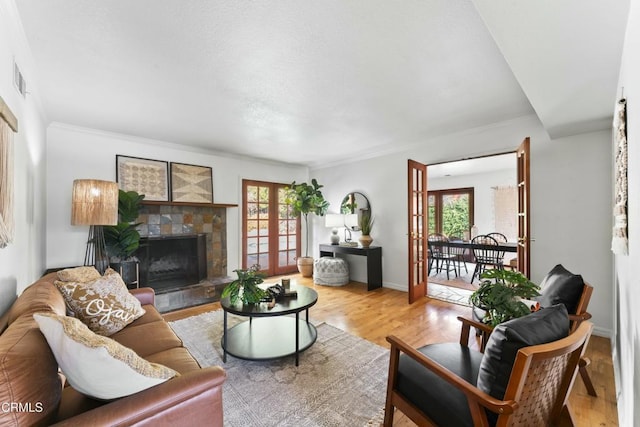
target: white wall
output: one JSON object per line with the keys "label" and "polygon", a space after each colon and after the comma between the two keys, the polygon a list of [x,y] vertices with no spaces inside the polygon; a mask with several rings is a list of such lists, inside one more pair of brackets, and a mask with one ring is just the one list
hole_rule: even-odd
{"label": "white wall", "polygon": [[640,299],[638,272],[638,262],[640,258],[640,55],[640,0],[631,0],[620,76],[618,96],[624,90],[624,95],[627,100],[628,178],[628,215],[629,249],[628,255],[617,255],[615,259],[616,293],[615,308],[617,312],[616,331],[614,346],[614,363],[619,394],[618,401],[619,425],[624,426],[640,426],[640,317],[639,313]]}
{"label": "white wall", "polygon": [[[445,189],[465,188],[474,187],[474,224],[470,224],[477,226],[479,234],[485,234],[496,231],[495,225],[494,204],[494,195],[491,187],[512,185],[514,187],[517,183],[516,164],[516,157],[514,153],[513,158],[513,170],[499,170],[490,172],[437,178],[428,178],[427,184],[429,191]],[[509,236],[510,240],[518,236]]]}
{"label": "white wall", "polygon": [[[14,135],[14,203],[15,235],[14,242],[0,251],[0,315],[4,312],[18,293],[43,273],[45,264],[45,211],[44,188],[45,166],[44,160],[45,138],[45,125],[35,84],[36,76],[30,52],[24,38],[13,0],[0,0],[0,95],[18,119],[18,133]],[[25,99],[18,93],[13,84],[13,63],[14,57],[27,83],[29,92]]]}
{"label": "white wall", "polygon": [[[355,159],[349,163],[314,169],[309,173],[326,187],[325,194],[335,211],[343,196],[350,191],[361,191],[369,197],[376,220],[372,233],[374,244],[383,247],[383,275],[384,287],[407,290],[407,159],[413,159],[426,164],[515,150],[525,137],[531,136],[531,170],[532,236],[535,240],[531,247],[532,267],[532,280],[539,282],[556,263],[564,263],[569,270],[582,274],[596,289],[590,307],[599,334],[610,335],[613,327],[611,310],[612,286],[611,282],[612,268],[609,244],[611,194],[610,133],[602,132],[551,141],[536,117],[525,117],[493,125],[429,140],[402,153],[369,159]],[[327,242],[329,230],[317,224],[316,234],[323,237],[320,241]],[[354,280],[366,281],[366,275],[360,265],[356,265]]]}
{"label": "white wall", "polygon": [[214,203],[238,204],[239,208],[229,208],[227,214],[228,274],[241,266],[241,225],[242,179],[248,179],[287,183],[307,180],[308,170],[304,167],[218,155],[170,143],[145,139],[55,123],[48,128],[47,139],[47,210],[47,267],[56,267],[83,264],[88,227],[70,226],[72,184],[74,179],[91,178],[116,181],[115,164],[116,154],[206,166],[211,167],[213,171]]}
{"label": "white wall", "polygon": [[613,330],[613,284],[612,280],[613,260],[610,250],[612,216],[611,131],[604,131],[579,135],[532,145],[531,175],[532,181],[531,211],[532,249],[532,280],[539,283],[549,269],[559,262],[570,271],[581,274],[585,280],[594,286],[594,292],[588,310],[593,316],[596,334],[612,336]]}

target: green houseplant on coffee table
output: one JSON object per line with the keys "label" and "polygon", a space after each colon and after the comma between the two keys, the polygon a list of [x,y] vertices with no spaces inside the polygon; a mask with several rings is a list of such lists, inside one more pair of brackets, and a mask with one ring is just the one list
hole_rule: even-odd
{"label": "green houseplant on coffee table", "polygon": [[222,298],[229,297],[230,303],[234,305],[241,300],[243,304],[255,304],[260,302],[263,298],[267,296],[267,292],[258,286],[266,276],[259,271],[259,265],[254,265],[247,270],[239,269],[234,270],[237,274],[238,278],[227,285],[224,289],[221,295]]}

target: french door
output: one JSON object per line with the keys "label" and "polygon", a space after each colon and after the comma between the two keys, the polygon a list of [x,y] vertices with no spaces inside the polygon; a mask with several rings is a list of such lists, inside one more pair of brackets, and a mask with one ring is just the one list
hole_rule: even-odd
{"label": "french door", "polygon": [[426,230],[428,226],[427,195],[427,166],[413,160],[408,160],[408,284],[409,304],[414,302],[427,295],[428,256],[427,245],[427,235]]}
{"label": "french door", "polygon": [[518,209],[518,239],[517,262],[517,267],[520,272],[530,279],[530,244],[531,240],[530,229],[530,138],[526,137],[517,150],[517,167]]}
{"label": "french door", "polygon": [[243,258],[242,267],[245,269],[257,264],[260,266],[260,270],[270,276],[297,272],[296,258],[300,256],[300,248],[301,242],[299,217],[293,215],[291,208],[285,204],[285,190],[286,184],[247,180],[243,180],[243,214],[242,218],[243,234]]}

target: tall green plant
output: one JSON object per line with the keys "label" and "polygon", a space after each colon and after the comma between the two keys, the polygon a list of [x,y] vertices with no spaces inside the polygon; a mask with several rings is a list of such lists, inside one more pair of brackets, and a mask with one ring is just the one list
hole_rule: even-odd
{"label": "tall green plant", "polygon": [[371,232],[374,222],[374,220],[371,214],[370,210],[363,210],[359,219],[359,226],[361,230],[362,235],[369,236]]}
{"label": "tall green plant", "polygon": [[325,200],[320,190],[323,186],[318,184],[317,179],[312,179],[311,184],[305,183],[297,183],[294,181],[290,186],[286,187],[286,192],[285,203],[292,208],[294,215],[303,215],[305,220],[305,257],[308,257],[309,233],[309,226],[308,215],[312,213],[322,217],[326,213],[330,203]]}
{"label": "tall green plant", "polygon": [[473,305],[482,309],[486,312],[485,316],[482,321],[494,327],[508,320],[530,314],[531,308],[521,301],[520,298],[529,299],[540,295],[539,293],[540,287],[527,279],[527,277],[516,271],[500,269],[491,269],[485,271],[481,276],[482,281],[478,289],[470,296],[470,300]]}
{"label": "tall green plant", "polygon": [[119,223],[114,226],[104,226],[104,236],[108,254],[110,258],[116,259],[122,261],[126,260],[132,256],[138,248],[140,244],[140,235],[136,228],[141,224],[133,222],[138,218],[142,200],[146,197],[134,191],[127,191],[119,190],[118,211]]}

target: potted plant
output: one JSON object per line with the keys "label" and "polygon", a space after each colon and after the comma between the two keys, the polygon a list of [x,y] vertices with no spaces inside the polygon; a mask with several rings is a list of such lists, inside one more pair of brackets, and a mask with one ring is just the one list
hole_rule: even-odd
{"label": "potted plant", "polygon": [[481,274],[482,281],[478,289],[471,294],[470,301],[474,307],[484,310],[484,316],[481,321],[493,327],[510,319],[526,315],[531,312],[531,308],[520,299],[529,299],[539,296],[540,287],[527,279],[527,277],[516,271],[500,269],[490,269]]}
{"label": "potted plant", "polygon": [[362,234],[359,240],[361,245],[366,248],[370,246],[373,240],[370,234],[374,221],[371,215],[371,210],[363,210],[359,218],[359,226]]}
{"label": "potted plant", "polygon": [[139,261],[134,255],[140,244],[140,235],[136,227],[141,224],[135,222],[139,215],[141,203],[145,196],[141,195],[134,191],[127,191],[119,190],[118,211],[118,224],[114,226],[104,226],[104,236],[111,267],[120,272],[124,282],[128,284],[135,283],[138,279],[137,266]]}
{"label": "potted plant", "polygon": [[324,198],[320,190],[323,186],[318,184],[317,179],[312,179],[311,184],[294,182],[286,188],[287,192],[285,199],[285,203],[292,208],[294,214],[297,215],[303,214],[305,221],[305,256],[297,258],[297,264],[299,272],[305,277],[311,277],[313,270],[313,258],[309,256],[308,252],[309,240],[309,222],[308,215],[311,213],[322,216],[327,212],[329,204]]}
{"label": "potted plant", "polygon": [[222,298],[229,296],[231,304],[235,304],[241,300],[243,304],[255,304],[260,302],[263,298],[267,296],[267,292],[259,287],[258,284],[262,283],[265,275],[259,271],[259,265],[254,265],[247,270],[239,269],[234,270],[239,277],[225,287],[221,295]]}

